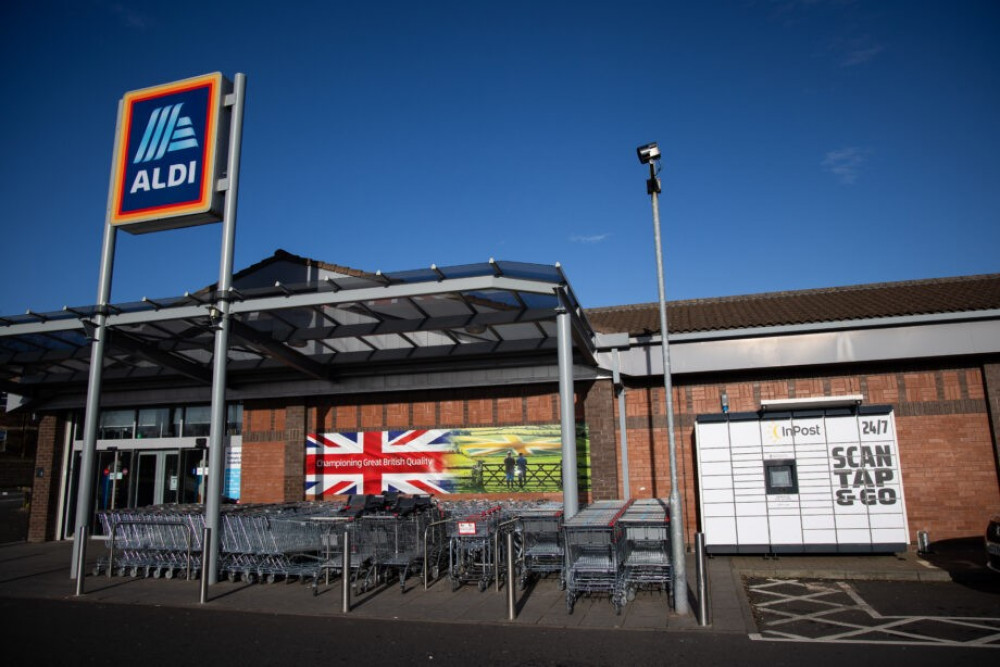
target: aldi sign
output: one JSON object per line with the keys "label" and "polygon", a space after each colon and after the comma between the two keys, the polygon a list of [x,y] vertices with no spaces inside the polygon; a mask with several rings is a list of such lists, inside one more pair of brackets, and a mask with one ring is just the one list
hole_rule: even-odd
{"label": "aldi sign", "polygon": [[221,111],[223,95],[232,87],[220,72],[130,92],[123,97],[117,133],[112,177],[110,223],[132,233],[143,233],[215,222],[222,218],[222,198],[215,187],[225,146],[227,124]]}

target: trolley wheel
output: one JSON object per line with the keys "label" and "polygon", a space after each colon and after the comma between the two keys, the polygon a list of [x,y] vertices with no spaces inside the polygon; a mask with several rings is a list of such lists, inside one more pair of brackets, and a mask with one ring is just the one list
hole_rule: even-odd
{"label": "trolley wheel", "polygon": [[440,577],[440,567],[437,565],[433,565],[430,569],[430,574],[431,578],[435,580]]}
{"label": "trolley wheel", "polygon": [[271,573],[266,576],[266,583],[271,584],[275,583],[277,577],[275,573]]}
{"label": "trolley wheel", "polygon": [[165,578],[169,580],[174,578],[175,573],[173,569],[174,568],[167,568],[163,573]]}
{"label": "trolley wheel", "polygon": [[244,581],[249,584],[255,584],[258,578],[256,574],[250,571],[246,571],[243,576]]}
{"label": "trolley wheel", "polygon": [[480,580],[478,583],[478,588],[480,592],[484,592],[486,591],[488,586],[488,582],[485,580]]}
{"label": "trolley wheel", "polygon": [[525,574],[520,577],[518,582],[518,586],[519,590],[523,591],[527,588],[528,576]]}
{"label": "trolley wheel", "polygon": [[129,575],[133,578],[137,578],[139,575],[139,569],[137,566],[133,566],[129,571]]}
{"label": "trolley wheel", "polygon": [[147,574],[151,574],[152,578],[157,579],[161,578],[162,572],[160,568],[154,568],[150,573],[147,569]]}
{"label": "trolley wheel", "polygon": [[571,616],[574,610],[575,597],[572,593],[566,593],[566,601],[567,613]]}
{"label": "trolley wheel", "polygon": [[235,570],[228,570],[226,574],[227,578],[230,582],[234,582],[234,583],[238,581],[239,575]]}
{"label": "trolley wheel", "polygon": [[626,597],[625,595],[627,601],[633,601],[636,597],[637,592],[635,587],[629,587],[626,592]]}
{"label": "trolley wheel", "polygon": [[560,577],[559,586],[559,590],[561,591],[565,591],[566,589],[566,583],[565,579],[561,578]]}
{"label": "trolley wheel", "polygon": [[122,577],[126,576],[127,571],[127,567],[121,566],[117,569],[117,576]]}
{"label": "trolley wheel", "polygon": [[101,566],[97,566],[96,565],[92,571],[92,575],[96,577],[100,575],[102,570]]}

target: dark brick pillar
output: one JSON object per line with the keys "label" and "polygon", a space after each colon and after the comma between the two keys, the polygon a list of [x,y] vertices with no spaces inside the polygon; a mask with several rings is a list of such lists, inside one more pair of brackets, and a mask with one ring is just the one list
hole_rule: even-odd
{"label": "dark brick pillar", "polygon": [[44,415],[38,427],[38,441],[32,489],[28,534],[27,538],[29,542],[43,542],[55,539],[56,514],[58,505],[59,481],[59,473],[63,452],[65,420],[55,415]]}
{"label": "dark brick pillar", "polygon": [[285,426],[284,469],[283,494],[285,501],[296,502],[304,499],[305,489],[305,447],[307,410],[304,405],[286,405]]}
{"label": "dark brick pillar", "polygon": [[584,414],[590,440],[591,495],[594,500],[615,499],[619,497],[619,476],[616,446],[616,424],[614,414],[614,394],[611,380],[600,380],[590,385],[584,397]]}
{"label": "dark brick pillar", "polygon": [[998,434],[1000,434],[1000,363],[984,364],[983,375],[988,417],[990,422],[992,442],[994,451],[995,463],[997,467],[998,477],[1000,477],[1000,443],[998,443]]}

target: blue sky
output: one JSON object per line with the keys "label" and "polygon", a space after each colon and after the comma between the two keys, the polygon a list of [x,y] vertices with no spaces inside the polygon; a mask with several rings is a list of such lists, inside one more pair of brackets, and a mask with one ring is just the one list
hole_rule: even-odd
{"label": "blue sky", "polygon": [[[214,71],[248,76],[235,262],[237,270],[271,255],[276,249],[361,269],[391,271],[500,259],[562,265],[585,308],[657,300],[651,209],[635,147],[656,140],[663,151],[661,208],[667,296],[670,300],[1000,272],[1000,3],[993,1],[574,1],[190,2],[7,0],[0,5],[0,89],[0,315],[95,303],[117,103],[124,92]],[[113,302],[177,295],[213,283],[219,274],[220,224],[137,236],[118,233]]]}

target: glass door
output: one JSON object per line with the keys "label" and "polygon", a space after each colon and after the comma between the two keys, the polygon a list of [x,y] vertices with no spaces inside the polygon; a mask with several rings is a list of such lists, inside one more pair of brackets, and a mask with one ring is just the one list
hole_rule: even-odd
{"label": "glass door", "polygon": [[138,455],[138,470],[134,478],[136,486],[134,497],[134,507],[140,507],[178,502],[179,492],[178,455],[177,451],[140,451]]}
{"label": "glass door", "polygon": [[96,507],[98,511],[128,507],[129,470],[128,465],[131,452],[114,451],[98,451],[97,472],[98,477],[96,488],[97,498]]}
{"label": "glass door", "polygon": [[[91,535],[104,534],[98,512],[165,504],[190,504],[203,502],[206,489],[207,450],[203,448],[164,450],[100,450],[96,452],[93,498],[93,514],[90,521]],[[76,504],[82,453],[74,452],[71,460],[64,518],[64,535],[70,538],[75,532]]]}

